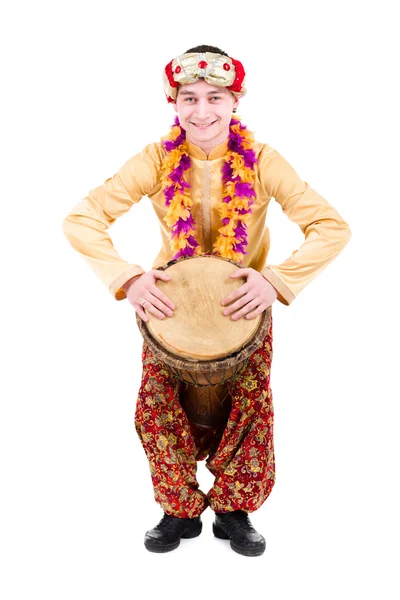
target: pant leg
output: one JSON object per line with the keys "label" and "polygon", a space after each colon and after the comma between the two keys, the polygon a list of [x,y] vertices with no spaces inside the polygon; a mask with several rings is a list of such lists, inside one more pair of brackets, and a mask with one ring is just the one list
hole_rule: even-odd
{"label": "pant leg", "polygon": [[275,460],[273,438],[273,429],[274,417],[272,392],[270,388],[270,372],[273,352],[272,345],[272,315],[270,327],[261,347],[252,354],[244,371],[234,379],[227,382],[232,400],[232,407],[227,424],[217,448],[209,456],[205,465],[215,477],[214,484],[207,496],[211,509],[216,512],[228,512],[241,509],[249,513],[258,509],[271,493],[275,480]]}
{"label": "pant leg", "polygon": [[166,370],[163,364],[155,357],[144,341],[142,353],[143,373],[135,413],[135,428],[148,458],[155,499],[167,514],[183,518],[192,518],[200,515],[208,506],[207,496],[200,488],[196,478],[197,466],[196,460],[200,457],[202,451],[201,446],[202,435],[196,428],[192,427],[179,401],[180,381]]}

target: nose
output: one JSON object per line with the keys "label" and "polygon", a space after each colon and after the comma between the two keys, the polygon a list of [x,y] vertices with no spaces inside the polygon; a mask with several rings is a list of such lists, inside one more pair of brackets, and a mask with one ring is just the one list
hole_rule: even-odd
{"label": "nose", "polygon": [[200,123],[201,122],[206,121],[209,115],[209,109],[208,105],[206,101],[202,101],[200,100],[197,104],[195,113],[196,117]]}

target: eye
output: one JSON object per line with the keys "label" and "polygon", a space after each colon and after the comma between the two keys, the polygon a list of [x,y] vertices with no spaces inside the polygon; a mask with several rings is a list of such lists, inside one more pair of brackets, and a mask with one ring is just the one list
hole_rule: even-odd
{"label": "eye", "polygon": [[[222,98],[218,96],[215,96],[211,98],[214,100],[214,99],[219,100]],[[194,100],[194,98],[193,97],[189,97],[185,99],[185,102],[190,100]]]}

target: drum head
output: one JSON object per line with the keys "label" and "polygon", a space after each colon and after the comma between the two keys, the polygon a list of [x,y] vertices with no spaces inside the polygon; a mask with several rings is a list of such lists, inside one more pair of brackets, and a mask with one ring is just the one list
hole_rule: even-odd
{"label": "drum head", "polygon": [[171,281],[167,282],[157,279],[156,284],[175,304],[174,316],[161,319],[145,310],[149,320],[146,325],[153,338],[164,348],[179,357],[203,361],[207,361],[224,357],[244,347],[254,336],[260,324],[263,314],[251,319],[241,318],[236,321],[232,321],[232,314],[226,316],[222,313],[228,306],[221,306],[221,301],[246,282],[246,277],[231,278],[230,274],[241,268],[232,261],[218,256],[201,256],[180,260],[164,269],[171,277]]}

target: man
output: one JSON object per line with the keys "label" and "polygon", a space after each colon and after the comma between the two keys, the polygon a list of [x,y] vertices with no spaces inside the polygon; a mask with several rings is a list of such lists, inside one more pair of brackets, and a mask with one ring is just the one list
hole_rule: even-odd
{"label": "man", "polygon": [[[206,253],[213,253],[235,260],[241,266],[231,277],[245,277],[246,282],[224,299],[225,315],[233,320],[257,317],[277,299],[286,306],[339,254],[352,236],[349,226],[333,207],[304,181],[278,152],[268,144],[257,142],[240,120],[232,116],[245,92],[245,72],[241,63],[214,46],[197,46],[168,63],[164,72],[164,90],[177,115],[169,134],[127,161],[115,175],[93,190],[69,214],[63,222],[64,233],[71,244],[87,261],[117,300],[127,298],[145,322],[150,312],[158,318],[170,318],[176,308],[169,297],[157,288],[157,279],[171,280],[167,273],[156,269],[172,259]],[[194,537],[202,533],[201,513],[209,506],[215,513],[213,531],[218,538],[229,539],[232,550],[247,556],[257,556],[265,551],[265,538],[252,527],[248,514],[258,509],[270,494],[275,481],[272,392],[269,385],[272,354],[272,319],[262,347],[252,354],[244,372],[228,385],[233,407],[226,425],[206,433],[189,421],[179,402],[179,382],[169,375],[144,342],[142,351],[143,373],[135,415],[135,427],[149,461],[155,499],[165,511],[160,523],[145,534],[145,546],[149,551],[164,552],[177,548],[182,537]],[[106,230],[115,219],[146,195],[150,198],[160,222],[162,247],[149,273],[138,265],[126,263],[117,253]],[[265,226],[266,210],[272,196],[280,204],[285,214],[302,229],[306,239],[299,249],[279,266],[265,264],[269,249],[269,231]],[[206,467],[216,476],[212,489],[206,494],[200,490],[196,478],[196,463],[206,458]]]}

